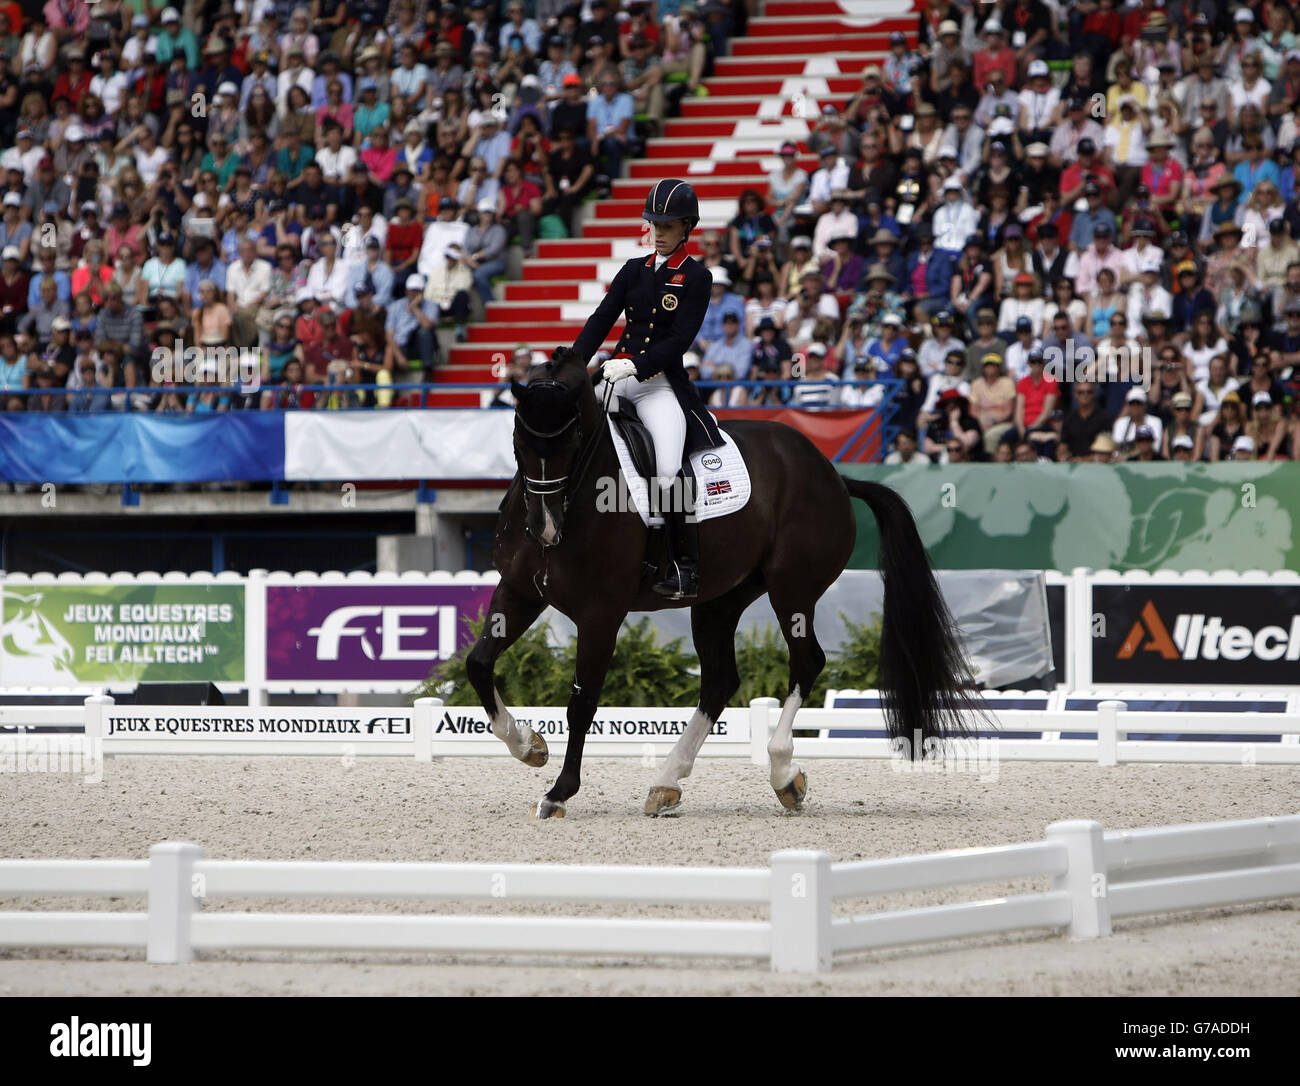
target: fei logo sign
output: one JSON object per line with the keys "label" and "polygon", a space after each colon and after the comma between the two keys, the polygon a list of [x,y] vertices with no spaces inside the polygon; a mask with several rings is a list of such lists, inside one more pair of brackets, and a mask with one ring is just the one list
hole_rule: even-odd
{"label": "fei logo sign", "polygon": [[408,585],[396,586],[272,585],[267,586],[267,680],[312,679],[327,681],[421,681],[439,660],[445,660],[472,639],[465,619],[478,619],[489,605],[493,586]]}

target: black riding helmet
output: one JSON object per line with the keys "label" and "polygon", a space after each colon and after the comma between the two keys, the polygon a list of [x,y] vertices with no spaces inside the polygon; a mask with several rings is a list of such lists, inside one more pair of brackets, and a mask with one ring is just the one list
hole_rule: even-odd
{"label": "black riding helmet", "polygon": [[688,234],[699,222],[699,207],[697,195],[691,185],[681,179],[666,179],[657,182],[647,194],[643,216],[648,222],[664,222],[682,220],[688,220]]}

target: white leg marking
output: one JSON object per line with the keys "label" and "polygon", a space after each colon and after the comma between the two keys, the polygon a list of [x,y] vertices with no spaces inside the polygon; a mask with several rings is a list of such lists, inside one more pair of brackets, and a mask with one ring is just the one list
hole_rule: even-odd
{"label": "white leg marking", "polygon": [[792,760],[793,750],[793,724],[795,715],[803,700],[798,684],[784,702],[780,719],[767,748],[770,760],[770,779],[773,789],[778,790],[786,787],[792,782],[798,771]]}
{"label": "white leg marking", "polygon": [[531,746],[532,729],[518,724],[504,705],[498,690],[494,687],[496,710],[491,717],[491,726],[493,733],[505,743],[513,756],[521,760],[529,753]]}
{"label": "white leg marking", "polygon": [[694,762],[703,743],[709,734],[715,722],[697,708],[693,714],[686,728],[668,756],[665,767],[654,783],[655,787],[677,788],[680,779],[690,776]]}

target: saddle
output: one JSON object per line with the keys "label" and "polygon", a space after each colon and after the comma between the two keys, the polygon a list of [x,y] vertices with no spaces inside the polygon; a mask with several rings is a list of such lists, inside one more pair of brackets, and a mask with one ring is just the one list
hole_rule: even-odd
{"label": "saddle", "polygon": [[649,482],[656,477],[656,461],[653,441],[648,429],[640,419],[634,403],[618,398],[617,407],[611,409],[609,416],[626,445],[638,474]]}

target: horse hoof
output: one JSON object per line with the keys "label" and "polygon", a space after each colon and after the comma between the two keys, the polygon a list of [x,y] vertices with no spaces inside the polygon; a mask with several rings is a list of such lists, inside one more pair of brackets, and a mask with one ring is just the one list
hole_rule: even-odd
{"label": "horse hoof", "polygon": [[566,813],[565,805],[558,801],[553,801],[543,797],[539,802],[535,814],[536,819],[564,818]]}
{"label": "horse hoof", "polygon": [[550,758],[547,744],[540,734],[533,732],[531,736],[529,752],[520,759],[524,764],[534,768],[539,768],[545,766]]}
{"label": "horse hoof", "polygon": [[681,806],[681,789],[657,786],[651,788],[644,807],[644,812],[647,816],[656,817],[664,816],[676,811]]}
{"label": "horse hoof", "polygon": [[803,802],[807,793],[807,779],[804,771],[799,771],[787,786],[775,790],[778,799],[787,810],[797,811],[802,809]]}

